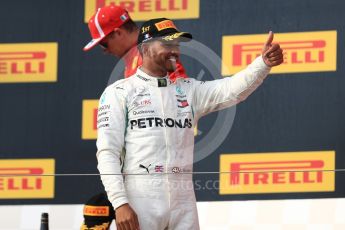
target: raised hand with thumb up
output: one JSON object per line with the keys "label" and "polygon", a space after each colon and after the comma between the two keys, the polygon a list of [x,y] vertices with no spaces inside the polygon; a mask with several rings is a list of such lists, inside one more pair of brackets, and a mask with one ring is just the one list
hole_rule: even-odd
{"label": "raised hand with thumb up", "polygon": [[279,44],[272,44],[274,36],[273,32],[271,31],[270,30],[268,37],[268,38],[264,45],[262,49],[262,56],[264,61],[267,66],[272,67],[280,65],[284,60],[283,57],[283,50],[281,49]]}

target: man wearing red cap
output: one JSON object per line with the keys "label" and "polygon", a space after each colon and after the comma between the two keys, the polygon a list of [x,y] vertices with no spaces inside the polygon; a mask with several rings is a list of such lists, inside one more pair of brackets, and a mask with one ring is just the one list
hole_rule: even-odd
{"label": "man wearing red cap", "polygon": [[[96,13],[90,18],[88,25],[92,39],[83,49],[85,52],[98,45],[99,45],[103,48],[104,52],[115,56],[124,60],[125,64],[124,77],[126,78],[131,76],[136,73],[136,68],[142,64],[142,59],[137,48],[137,40],[139,33],[139,29],[135,23],[133,22],[128,13],[124,8],[113,4],[98,9]],[[188,78],[183,67],[179,62],[177,62],[175,71],[171,72],[169,75],[170,80],[174,81],[178,78]]]}

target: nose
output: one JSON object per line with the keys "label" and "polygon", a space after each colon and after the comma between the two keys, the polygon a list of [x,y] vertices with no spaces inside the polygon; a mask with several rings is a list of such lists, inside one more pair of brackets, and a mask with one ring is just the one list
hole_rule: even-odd
{"label": "nose", "polygon": [[172,47],[174,52],[178,53],[179,55],[180,50],[179,45],[174,46]]}
{"label": "nose", "polygon": [[180,51],[178,47],[175,47],[171,49],[170,52],[171,55],[179,57],[178,56],[180,55]]}

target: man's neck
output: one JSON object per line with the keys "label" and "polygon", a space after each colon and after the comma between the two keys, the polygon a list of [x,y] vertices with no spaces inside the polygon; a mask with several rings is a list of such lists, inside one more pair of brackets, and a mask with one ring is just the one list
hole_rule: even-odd
{"label": "man's neck", "polygon": [[130,48],[137,47],[138,36],[139,34],[139,29],[135,29],[137,30],[132,31],[130,37],[129,36],[130,42],[132,45],[132,47]]}

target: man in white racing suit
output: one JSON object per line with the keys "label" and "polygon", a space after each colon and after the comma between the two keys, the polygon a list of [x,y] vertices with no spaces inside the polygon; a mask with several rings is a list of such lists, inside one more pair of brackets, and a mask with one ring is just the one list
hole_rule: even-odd
{"label": "man in white racing suit", "polygon": [[282,50],[278,44],[272,44],[273,38],[273,33],[269,32],[269,37],[262,50],[262,55],[255,59],[247,68],[231,77],[218,80],[204,82],[191,79],[179,79],[175,82],[171,82],[168,77],[167,72],[173,70],[176,61],[179,57],[179,42],[191,40],[192,36],[188,33],[178,31],[172,21],[163,18],[146,21],[141,27],[138,42],[143,59],[143,64],[132,77],[118,81],[107,87],[100,99],[98,114],[98,129],[97,152],[98,166],[105,189],[116,213],[116,224],[118,229],[123,230],[133,229],[150,230],[160,230],[167,229],[182,230],[199,229],[198,218],[192,179],[194,138],[194,127],[199,118],[209,113],[229,107],[246,99],[264,80],[272,67],[281,64],[283,60]]}

